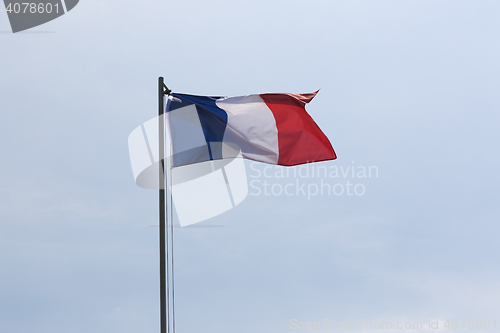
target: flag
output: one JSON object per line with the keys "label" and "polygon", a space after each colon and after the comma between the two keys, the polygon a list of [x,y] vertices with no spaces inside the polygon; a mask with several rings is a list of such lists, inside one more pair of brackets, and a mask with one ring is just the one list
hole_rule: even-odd
{"label": "flag", "polygon": [[306,111],[304,106],[311,101],[318,92],[305,94],[273,93],[232,97],[208,97],[174,93],[169,96],[166,111],[171,139],[173,161],[171,166],[176,167],[205,161],[239,157],[271,164],[286,166],[336,159],[336,155],[329,140]]}

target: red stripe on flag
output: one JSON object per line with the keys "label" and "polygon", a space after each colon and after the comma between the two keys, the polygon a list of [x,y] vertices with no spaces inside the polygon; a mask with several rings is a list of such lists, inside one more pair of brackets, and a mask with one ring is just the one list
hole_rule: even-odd
{"label": "red stripe on flag", "polygon": [[305,109],[305,104],[309,103],[318,92],[306,94],[291,94],[281,93],[260,95],[275,117],[278,134],[278,140],[279,154],[278,165],[289,166],[313,162],[336,159],[336,155],[329,140],[310,116]]}

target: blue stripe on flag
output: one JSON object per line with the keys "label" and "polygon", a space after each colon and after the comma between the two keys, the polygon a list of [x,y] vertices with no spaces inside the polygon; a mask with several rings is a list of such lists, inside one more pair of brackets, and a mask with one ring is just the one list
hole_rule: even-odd
{"label": "blue stripe on flag", "polygon": [[172,94],[174,98],[171,102],[169,111],[170,111],[194,104],[196,107],[204,135],[209,149],[210,159],[213,160],[222,158],[222,143],[228,118],[227,113],[216,105],[216,101],[222,97],[214,97],[198,96],[174,93]]}

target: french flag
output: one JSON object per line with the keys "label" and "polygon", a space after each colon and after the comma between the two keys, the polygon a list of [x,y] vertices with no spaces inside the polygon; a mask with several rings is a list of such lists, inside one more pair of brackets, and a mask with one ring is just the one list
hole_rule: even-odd
{"label": "french flag", "polygon": [[273,93],[232,97],[208,97],[174,93],[169,96],[166,109],[173,151],[173,167],[219,159],[241,157],[252,160],[272,164],[286,166],[336,159],[336,155],[329,140],[306,111],[304,106],[316,96],[317,92],[304,94],[282,93]]}

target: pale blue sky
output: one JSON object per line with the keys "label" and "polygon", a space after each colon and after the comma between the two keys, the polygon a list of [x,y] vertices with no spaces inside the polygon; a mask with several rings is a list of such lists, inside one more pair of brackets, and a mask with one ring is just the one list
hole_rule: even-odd
{"label": "pale blue sky", "polygon": [[[377,166],[380,177],[362,180],[367,192],[362,196],[319,196],[309,199],[298,196],[250,196],[236,208],[205,223],[225,227],[176,229],[177,332],[291,332],[289,320],[310,321],[322,320],[423,321],[467,318],[497,320],[500,299],[498,177],[500,58],[499,1],[373,1],[141,1],[117,0],[94,2],[82,0],[70,13],[30,31],[54,33],[0,34],[0,155],[0,332],[94,333],[158,332],[158,243],[156,191],[143,190],[134,184],[127,148],[128,133],[157,113],[156,78],[162,75],[173,91],[203,95],[240,95],[269,92],[310,92],[322,89],[307,109],[332,142],[339,159],[321,165],[345,167],[352,165]],[[10,30],[6,13],[0,11],[0,32]]]}

